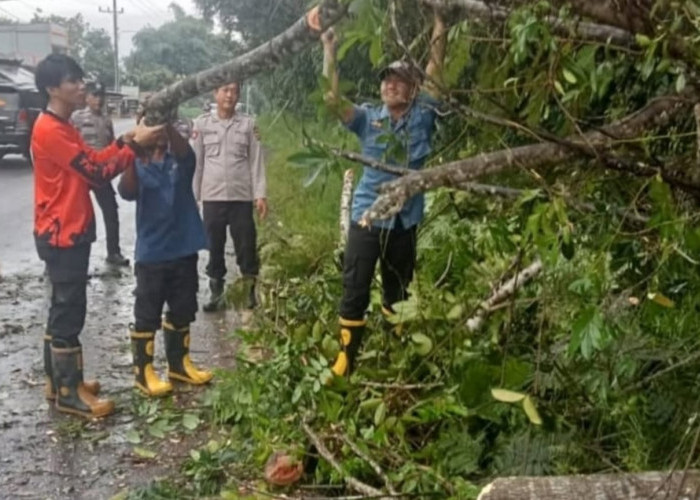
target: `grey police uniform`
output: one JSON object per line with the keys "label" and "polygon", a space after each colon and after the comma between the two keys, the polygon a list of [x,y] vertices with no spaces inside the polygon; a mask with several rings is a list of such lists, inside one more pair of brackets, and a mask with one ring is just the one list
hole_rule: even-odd
{"label": "grey police uniform", "polygon": [[[86,144],[92,148],[98,150],[102,149],[111,143],[114,139],[113,123],[110,117],[96,114],[86,107],[73,113],[71,120],[80,133]],[[103,186],[94,189],[95,198],[102,212],[105,228],[108,258],[117,256],[121,257],[119,237],[119,227],[118,208],[115,192],[111,183],[107,183]]]}
{"label": "grey police uniform", "polygon": [[203,203],[203,219],[209,239],[210,253],[206,274],[213,280],[222,282],[226,274],[224,253],[227,227],[233,240],[237,263],[243,276],[254,277],[258,275],[259,265],[256,247],[256,233],[253,215],[253,200],[266,198],[266,180],[263,153],[254,119],[248,115],[237,113],[229,120],[222,119],[215,113],[206,113],[195,119],[191,141],[196,157],[196,167],[193,182],[195,198]]}

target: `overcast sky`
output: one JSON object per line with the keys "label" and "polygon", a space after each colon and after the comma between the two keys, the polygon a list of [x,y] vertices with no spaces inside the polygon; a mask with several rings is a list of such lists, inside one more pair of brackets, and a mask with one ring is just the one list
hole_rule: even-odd
{"label": "overcast sky", "polygon": [[[70,17],[80,12],[92,28],[104,28],[109,34],[111,38],[113,34],[112,15],[99,12],[99,7],[111,9],[113,0],[0,0],[0,16],[13,18],[23,22],[29,22],[37,8],[41,9],[44,15],[53,14]],[[119,37],[120,59],[128,54],[132,49],[131,38],[135,32],[148,25],[156,27],[173,18],[167,6],[174,0],[117,0],[117,10],[124,9],[124,13],[119,15]],[[196,13],[193,0],[175,0],[188,13]]]}

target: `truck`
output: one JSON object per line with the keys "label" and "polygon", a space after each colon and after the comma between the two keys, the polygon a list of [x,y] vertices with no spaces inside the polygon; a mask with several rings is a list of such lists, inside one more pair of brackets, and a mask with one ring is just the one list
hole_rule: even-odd
{"label": "truck", "polygon": [[0,159],[9,154],[20,154],[31,161],[30,154],[30,139],[34,122],[45,105],[44,99],[37,90],[34,83],[34,73],[22,65],[21,60],[5,59],[0,59]]}

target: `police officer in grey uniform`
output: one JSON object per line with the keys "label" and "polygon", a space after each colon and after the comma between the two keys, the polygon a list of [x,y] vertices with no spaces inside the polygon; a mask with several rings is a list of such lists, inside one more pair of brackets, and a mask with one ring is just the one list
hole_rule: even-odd
{"label": "police officer in grey uniform", "polygon": [[[104,148],[114,140],[114,133],[111,118],[104,113],[105,95],[105,86],[99,82],[89,82],[86,86],[87,95],[86,100],[87,105],[84,109],[75,111],[70,119],[79,131],[87,145],[97,150]],[[106,184],[93,190],[95,197],[103,215],[106,235],[107,251],[107,263],[118,266],[128,266],[130,261],[121,254],[119,239],[119,221],[116,195],[111,183]]]}
{"label": "police officer in grey uniform", "polygon": [[243,276],[251,279],[252,284],[248,294],[247,306],[242,315],[245,324],[256,304],[254,288],[259,269],[254,211],[264,220],[267,212],[265,167],[257,127],[252,117],[236,111],[240,88],[238,82],[220,87],[213,92],[217,105],[216,110],[199,116],[195,121],[192,136],[192,144],[196,157],[196,167],[193,184],[196,200],[202,202],[203,218],[209,241],[209,260],[206,271],[209,278],[210,300],[203,307],[204,311],[210,312],[223,308],[225,304],[223,296],[226,272],[225,259],[225,247],[228,228],[233,241],[237,263]]}

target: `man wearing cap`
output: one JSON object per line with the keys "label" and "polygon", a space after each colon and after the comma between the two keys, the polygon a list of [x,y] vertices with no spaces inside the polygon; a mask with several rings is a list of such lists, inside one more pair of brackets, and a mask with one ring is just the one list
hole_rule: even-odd
{"label": "man wearing cap", "polygon": [[[394,179],[396,175],[365,166],[360,180],[354,192],[350,226],[343,264],[343,295],[340,305],[340,333],[342,349],[331,370],[338,376],[350,375],[365,332],[365,314],[370,301],[370,289],[378,259],[383,283],[382,311],[386,317],[394,313],[391,305],[408,298],[407,288],[413,276],[416,257],[416,227],[423,217],[424,201],[422,193],[409,199],[396,216],[387,220],[373,221],[371,227],[363,227],[360,223],[363,214],[377,198],[379,185]],[[336,41],[332,29],[322,35],[324,51],[324,75],[329,81],[331,90],[325,97],[327,105],[361,141],[362,155],[394,165],[412,169],[421,169],[431,151],[431,141],[435,123],[439,77],[444,59],[446,26],[436,11],[435,17],[430,59],[425,72],[429,77],[421,93],[421,73],[408,62],[395,60],[380,72],[381,105],[354,105],[339,96],[335,57]]]}
{"label": "man wearing cap", "polygon": [[[104,148],[114,140],[113,124],[111,118],[104,113],[105,95],[105,86],[100,82],[89,82],[86,86],[86,107],[80,110],[75,111],[71,118],[71,120],[82,136],[85,143],[93,149],[100,150]],[[102,186],[94,189],[95,198],[102,212],[105,227],[107,250],[106,263],[117,266],[128,266],[130,261],[121,254],[119,238],[119,224],[118,209],[115,192],[111,183],[107,183]]]}
{"label": "man wearing cap", "polygon": [[243,277],[250,280],[247,303],[241,315],[244,326],[252,318],[252,308],[256,307],[255,284],[259,269],[254,212],[263,220],[267,213],[265,167],[256,124],[253,117],[236,111],[240,90],[240,83],[231,83],[214,90],[214,97],[217,104],[216,110],[204,114],[195,119],[191,142],[196,156],[196,166],[193,183],[196,200],[202,202],[203,219],[209,242],[209,260],[205,271],[209,277],[210,299],[203,307],[204,312],[216,311],[225,305],[224,294],[225,277],[227,270],[225,264],[225,248],[228,228],[233,241],[237,263]]}

